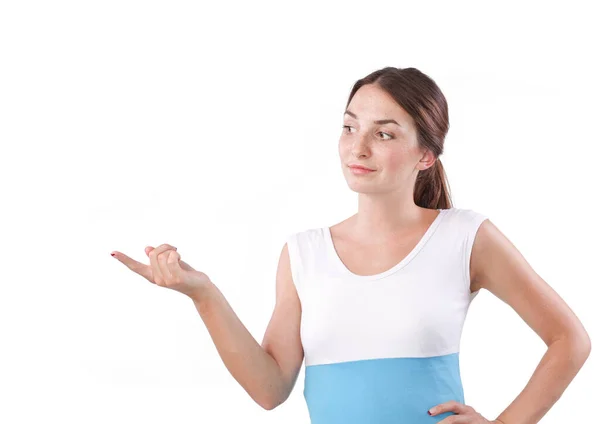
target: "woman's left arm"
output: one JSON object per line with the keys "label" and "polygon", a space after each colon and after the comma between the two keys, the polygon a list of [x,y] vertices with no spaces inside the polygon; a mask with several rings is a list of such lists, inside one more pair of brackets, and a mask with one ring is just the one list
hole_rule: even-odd
{"label": "woman's left arm", "polygon": [[474,289],[484,288],[512,307],[520,316],[542,339],[548,348],[524,389],[516,398],[495,420],[505,424],[537,424],[560,397],[588,358],[591,350],[591,340],[579,319],[559,295],[536,273],[518,250],[488,218],[480,226],[474,241],[471,256],[471,266]]}

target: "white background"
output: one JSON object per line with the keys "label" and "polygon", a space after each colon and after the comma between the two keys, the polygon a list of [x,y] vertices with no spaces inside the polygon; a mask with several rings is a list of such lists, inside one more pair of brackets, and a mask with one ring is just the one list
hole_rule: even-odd
{"label": "white background", "polygon": [[[172,2],[168,1],[5,1],[0,4],[0,142],[2,267],[0,305],[0,422],[9,423],[309,423],[303,396],[304,368],[288,401],[272,411],[262,410],[229,374],[191,300],[181,293],[151,284],[109,256],[114,249],[145,262],[144,246],[176,245],[182,259],[211,276],[254,337],[260,343],[274,307],[276,265],[286,237],[293,232],[334,224],[357,212],[357,198],[343,179],[337,147],[347,95],[356,80],[384,66],[415,67],[434,79],[448,99],[451,126],[441,159],[447,170],[454,206],[483,212],[513,242],[540,276],[553,287],[578,315],[595,343],[599,335],[598,319],[598,100],[600,93],[597,41],[600,33],[590,2],[297,2]],[[544,343],[509,306],[483,289],[469,310],[461,344],[461,372],[467,402],[491,421],[521,392],[545,351]],[[589,422],[596,416],[598,367],[594,348],[589,360],[541,423]]]}

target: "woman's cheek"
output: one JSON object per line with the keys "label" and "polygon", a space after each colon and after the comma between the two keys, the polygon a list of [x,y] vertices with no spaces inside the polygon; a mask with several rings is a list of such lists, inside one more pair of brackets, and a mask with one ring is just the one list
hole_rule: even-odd
{"label": "woman's cheek", "polygon": [[387,167],[390,172],[394,172],[394,173],[399,169],[403,167],[404,163],[403,163],[405,156],[402,152],[399,151],[389,152],[387,163]]}

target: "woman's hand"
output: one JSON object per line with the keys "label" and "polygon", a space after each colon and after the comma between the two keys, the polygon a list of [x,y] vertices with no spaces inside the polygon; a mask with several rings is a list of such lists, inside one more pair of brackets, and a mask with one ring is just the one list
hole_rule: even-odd
{"label": "woman's hand", "polygon": [[197,271],[180,259],[180,256],[176,248],[168,244],[163,244],[156,248],[149,246],[145,248],[145,252],[150,260],[150,265],[143,264],[116,250],[110,254],[132,270],[154,284],[181,292],[194,300],[200,299],[205,289],[212,283],[207,275],[201,271]]}
{"label": "woman's hand", "polygon": [[447,417],[444,419],[438,422],[438,424],[490,424],[488,423],[497,424],[505,424],[498,420],[489,421],[476,411],[473,407],[454,401],[449,401],[444,403],[437,405],[429,410],[430,415],[434,416],[446,412],[453,412],[456,414]]}

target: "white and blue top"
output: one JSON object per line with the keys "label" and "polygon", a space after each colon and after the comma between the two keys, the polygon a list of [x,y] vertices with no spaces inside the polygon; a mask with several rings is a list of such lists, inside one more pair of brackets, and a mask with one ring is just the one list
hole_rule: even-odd
{"label": "white and blue top", "polygon": [[470,257],[475,235],[480,225],[487,217],[472,210],[453,208],[443,209],[411,252],[391,269],[375,275],[363,276],[352,273],[339,258],[333,244],[329,227],[315,228],[289,235],[287,239],[292,277],[301,302],[301,339],[304,351],[305,365],[304,395],[312,424],[393,424],[403,423],[418,424],[435,423],[455,413],[451,412],[430,416],[427,411],[433,406],[452,400],[465,403],[459,367],[459,346],[463,325],[469,305],[478,292],[470,292]]}

